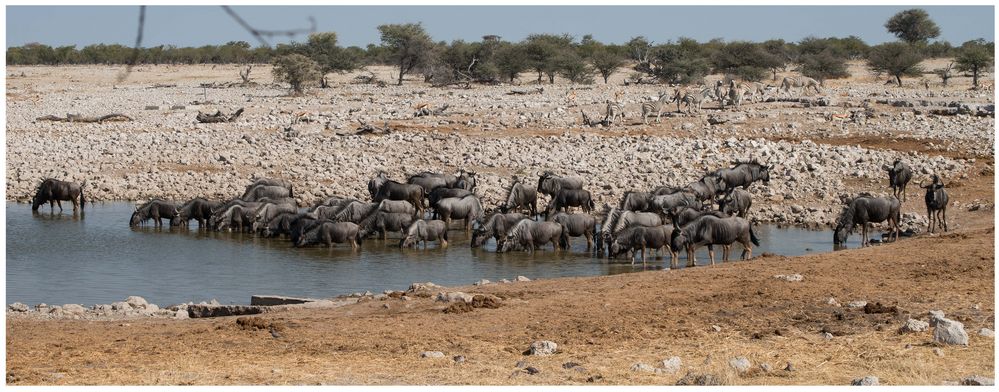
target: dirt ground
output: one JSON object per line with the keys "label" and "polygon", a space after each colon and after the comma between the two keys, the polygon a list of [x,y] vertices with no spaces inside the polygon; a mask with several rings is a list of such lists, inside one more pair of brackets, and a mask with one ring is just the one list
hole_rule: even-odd
{"label": "dirt ground", "polygon": [[[798,257],[764,256],[710,267],[452,288],[447,291],[492,294],[502,299],[500,308],[444,314],[445,304],[427,298],[374,300],[335,309],[270,313],[241,326],[235,317],[188,320],[79,321],[8,318],[6,324],[6,380],[9,385],[100,385],[133,384],[183,385],[306,384],[619,384],[672,385],[686,375],[712,374],[723,384],[847,385],[854,379],[874,374],[883,385],[937,385],[957,382],[971,375],[995,376],[995,340],[977,335],[981,328],[995,329],[994,158],[960,151],[942,151],[914,138],[890,139],[849,135],[815,142],[978,159],[965,178],[947,182],[951,199],[961,204],[947,211],[953,230],[947,234],[923,235],[880,246]],[[897,329],[910,317],[926,320],[929,310],[943,310],[948,317],[963,322],[971,340],[967,347],[933,345],[932,331],[900,335]],[[681,371],[662,374],[631,371],[636,362],[653,366],[674,355],[683,361]],[[656,127],[605,131],[614,134],[678,134],[682,116]],[[523,353],[537,339],[558,343],[556,355],[528,356]],[[922,212],[921,192],[912,183],[903,212]],[[846,305],[858,299],[887,306],[887,313],[869,313]],[[729,359],[742,356],[752,361],[751,371],[739,375],[729,365]],[[170,75],[167,69],[163,73],[135,72],[135,83],[152,83]],[[54,91],[8,91],[8,99],[31,100]],[[556,135],[562,130],[522,129],[510,134]],[[208,81],[221,74],[205,67],[193,79]],[[773,278],[778,274],[801,274],[805,280],[791,283]],[[854,71],[855,79],[833,83],[875,80],[863,71]],[[423,351],[442,351],[445,358],[420,358]],[[54,71],[38,76],[38,81],[60,76]],[[105,79],[112,80],[115,69],[107,69]],[[968,211],[979,200],[984,207]],[[775,134],[772,139],[796,139]],[[464,130],[470,137],[481,131]]]}

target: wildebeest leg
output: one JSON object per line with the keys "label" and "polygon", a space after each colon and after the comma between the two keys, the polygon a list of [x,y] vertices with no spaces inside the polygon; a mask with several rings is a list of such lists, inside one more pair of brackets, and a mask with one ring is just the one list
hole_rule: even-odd
{"label": "wildebeest leg", "polygon": [[744,249],[741,256],[742,260],[747,260],[751,258],[752,250],[752,246],[750,243],[746,242],[742,242]]}
{"label": "wildebeest leg", "polygon": [[715,265],[714,257],[714,253],[713,246],[711,245],[708,246],[708,251],[710,263],[711,267]]}
{"label": "wildebeest leg", "polygon": [[949,231],[948,230],[947,222],[946,217],[946,206],[943,206],[945,207],[941,209],[941,213],[943,218],[943,227],[945,232]]}
{"label": "wildebeest leg", "polygon": [[71,201],[73,205],[73,211],[76,212],[78,207],[78,204],[76,199],[75,198],[71,200]]}
{"label": "wildebeest leg", "polygon": [[[54,212],[55,204],[54,200],[49,200],[50,206],[50,212]],[[61,210],[61,207],[60,208]]]}
{"label": "wildebeest leg", "polygon": [[60,212],[64,211],[63,210],[63,208],[61,206],[61,202],[60,200],[56,200],[56,203],[60,209]]}
{"label": "wildebeest leg", "polygon": [[934,223],[934,212],[929,208],[931,207],[927,207],[928,223],[928,231],[929,233],[933,233]]}
{"label": "wildebeest leg", "polygon": [[728,262],[729,260],[730,245],[723,245],[723,254],[722,261],[724,262]]}

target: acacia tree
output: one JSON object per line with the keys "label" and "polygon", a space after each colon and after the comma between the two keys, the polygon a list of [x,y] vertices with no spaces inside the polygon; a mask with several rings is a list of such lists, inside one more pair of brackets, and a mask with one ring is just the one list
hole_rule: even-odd
{"label": "acacia tree", "polygon": [[305,48],[308,56],[319,64],[321,75],[320,85],[324,88],[329,87],[326,75],[332,72],[348,72],[357,69],[359,66],[357,58],[347,51],[337,45],[337,36],[335,32],[310,33]]}
{"label": "acacia tree", "polygon": [[529,69],[529,62],[526,54],[523,45],[519,44],[503,43],[495,50],[495,63],[498,70],[503,77],[508,78],[512,84],[519,73]]}
{"label": "acacia tree", "polygon": [[976,90],[979,86],[978,81],[980,72],[984,69],[988,69],[992,67],[994,61],[993,54],[993,49],[981,39],[965,42],[961,47],[959,53],[955,61],[957,66],[957,70],[963,72],[972,72],[973,81],[973,85]]}
{"label": "acacia tree", "polygon": [[823,86],[826,79],[832,79],[845,78],[851,76],[847,70],[847,66],[844,58],[834,55],[832,51],[824,51],[817,54],[810,54],[801,56],[801,73],[806,76],[817,79]]}
{"label": "acacia tree", "polygon": [[606,46],[600,44],[593,52],[590,58],[594,68],[599,72],[606,85],[608,82],[609,76],[613,74],[617,68],[621,67],[625,62],[624,57],[616,53]]}
{"label": "acacia tree", "polygon": [[919,64],[922,60],[922,56],[918,52],[913,46],[899,42],[893,42],[891,43],[886,43],[872,47],[868,53],[868,64],[874,71],[884,72],[896,78],[898,86],[902,86],[902,76],[918,76],[923,72]]}
{"label": "acacia tree", "polygon": [[884,25],[889,32],[895,35],[901,40],[911,44],[922,43],[926,43],[928,39],[935,38],[940,35],[940,28],[929,17],[926,11],[922,9],[909,9],[898,13],[891,17]]}
{"label": "acacia tree", "polygon": [[398,85],[402,85],[404,75],[416,68],[423,61],[434,44],[430,37],[425,31],[420,23],[409,23],[407,24],[388,24],[378,26],[382,45],[387,48],[389,60],[398,65],[399,69]]}
{"label": "acacia tree", "polygon": [[563,52],[571,49],[572,41],[572,37],[568,35],[536,34],[531,34],[524,42],[524,50],[531,68],[535,70],[538,74],[538,83],[541,83],[543,76],[547,75],[549,79],[550,83],[554,84],[554,79],[560,68]]}
{"label": "acacia tree", "polygon": [[299,94],[303,93],[306,86],[320,79],[321,75],[320,66],[313,60],[303,55],[295,53],[291,53],[275,59],[272,72],[276,80],[283,81],[289,83],[294,93]]}

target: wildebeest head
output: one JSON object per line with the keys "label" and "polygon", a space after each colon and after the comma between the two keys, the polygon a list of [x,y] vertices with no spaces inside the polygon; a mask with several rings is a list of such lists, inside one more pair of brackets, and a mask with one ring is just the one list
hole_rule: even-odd
{"label": "wildebeest head", "polygon": [[670,239],[670,248],[675,255],[681,249],[685,247],[687,242],[687,238],[683,231],[674,223],[674,229],[671,234]]}
{"label": "wildebeest head", "polygon": [[544,182],[549,179],[553,177],[553,173],[550,171],[545,170],[547,171],[540,172],[538,173],[539,177],[537,188],[538,193],[539,192],[543,192],[544,186]]}
{"label": "wildebeest head", "polygon": [[129,225],[130,227],[134,227],[140,225],[143,219],[143,215],[142,213],[138,208],[138,206],[136,206],[130,218]]}
{"label": "wildebeest head", "polygon": [[414,247],[416,245],[417,241],[416,236],[411,234],[403,238],[400,242],[400,248]]}
{"label": "wildebeest head", "polygon": [[760,168],[760,177],[762,181],[766,184],[769,184],[770,180],[769,170],[772,168],[772,165],[761,165]]}

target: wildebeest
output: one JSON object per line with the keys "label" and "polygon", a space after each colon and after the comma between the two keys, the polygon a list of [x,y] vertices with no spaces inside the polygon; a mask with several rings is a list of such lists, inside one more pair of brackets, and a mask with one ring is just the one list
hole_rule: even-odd
{"label": "wildebeest", "polygon": [[247,201],[258,201],[263,198],[277,199],[290,197],[291,192],[289,189],[282,186],[266,185],[257,185],[246,191],[240,199]]}
{"label": "wildebeest", "polygon": [[699,210],[701,209],[701,203],[696,194],[686,191],[680,191],[671,194],[659,195],[652,198],[651,202],[654,212],[658,214],[666,214],[668,211],[681,206],[687,207]]}
{"label": "wildebeest", "polygon": [[464,189],[470,191],[474,191],[477,184],[476,173],[462,170],[459,175],[457,180],[454,185],[455,188]]}
{"label": "wildebeest", "polygon": [[162,223],[161,219],[168,219],[171,226],[176,226],[181,223],[179,219],[176,219],[177,215],[177,207],[175,203],[159,199],[155,199],[136,207],[129,220],[129,226],[133,227],[141,225],[145,221],[152,219],[156,227],[161,227]]}
{"label": "wildebeest", "polygon": [[440,220],[433,220],[427,221],[420,219],[412,223],[406,230],[406,236],[400,242],[400,247],[402,248],[418,246],[422,241],[425,249],[428,241],[439,241],[442,249],[448,247],[447,229],[445,223]]}
{"label": "wildebeest", "polygon": [[529,219],[524,219],[515,224],[508,232],[502,247],[496,250],[500,252],[505,252],[513,249],[520,248],[525,249],[530,252],[534,252],[535,249],[548,243],[552,244],[553,250],[564,249],[568,248],[568,234],[561,224],[548,221],[537,222]]}
{"label": "wildebeest", "polygon": [[47,202],[50,204],[50,211],[54,209],[56,203],[62,212],[61,201],[66,200],[71,201],[73,205],[73,211],[82,210],[84,209],[85,199],[83,189],[86,185],[86,181],[80,184],[47,178],[40,183],[32,200],[32,211],[37,211],[39,206]]}
{"label": "wildebeest", "polygon": [[217,230],[235,229],[240,232],[249,230],[252,226],[252,222],[256,208],[246,207],[237,204],[230,207],[226,211],[219,215],[215,222],[217,226]]}
{"label": "wildebeest", "polygon": [[461,198],[473,194],[472,191],[466,190],[467,189],[455,188],[439,187],[431,190],[428,197],[429,207],[436,209],[437,204],[441,199],[454,197]]}
{"label": "wildebeest", "polygon": [[331,206],[340,203],[347,198],[339,196],[332,196],[327,198],[319,200],[310,207],[314,210],[314,209],[321,206]]}
{"label": "wildebeest", "polygon": [[429,194],[429,192],[438,187],[454,188],[456,183],[458,182],[458,178],[456,175],[427,172],[422,172],[411,176],[407,179],[407,183],[421,186],[425,193]]}
{"label": "wildebeest", "polygon": [[735,162],[734,168],[728,168],[716,170],[713,174],[721,179],[724,184],[724,190],[730,190],[740,186],[746,190],[754,181],[763,181],[765,184],[770,182],[769,170],[773,167],[755,162]]}
{"label": "wildebeest", "polygon": [[400,232],[400,235],[404,235],[407,228],[411,225],[414,219],[413,215],[405,213],[390,213],[379,211],[375,211],[358,224],[361,229],[360,236],[367,237],[373,233],[380,233],[383,240],[387,238],[387,232]]}
{"label": "wildebeest", "polygon": [[892,166],[883,165],[883,169],[887,171],[889,179],[889,185],[892,189],[893,195],[903,201],[906,201],[907,197],[906,193],[907,185],[912,177],[912,172],[911,168],[900,160],[895,160]]}
{"label": "wildebeest", "polygon": [[947,193],[944,189],[944,185],[937,175],[933,175],[933,180],[931,184],[924,186],[921,180],[919,187],[926,189],[924,200],[927,208],[928,220],[928,232],[933,233],[935,227],[939,227],[942,219],[942,225],[945,233],[948,229],[946,218],[946,208],[949,202],[949,197]]}
{"label": "wildebeest", "polygon": [[563,177],[556,176],[550,171],[538,172],[539,179],[536,191],[549,196],[553,196],[557,194],[560,189],[570,189],[581,190],[586,183],[585,179],[579,176]]}
{"label": "wildebeest", "polygon": [[703,216],[712,215],[721,218],[728,218],[730,215],[724,212],[715,210],[699,210],[689,207],[681,206],[666,211],[672,223],[681,227]]}
{"label": "wildebeest", "polygon": [[384,200],[378,204],[378,211],[389,213],[406,213],[415,216],[416,210],[414,206],[409,203],[405,201],[388,200]]}
{"label": "wildebeest", "polygon": [[633,191],[626,191],[619,204],[618,208],[625,211],[651,211],[653,195],[647,192]]}
{"label": "wildebeest", "polygon": [[[671,235],[670,244],[673,254],[673,261],[676,261],[680,249],[686,249],[688,267],[694,266],[696,261],[695,254],[697,247],[708,245],[710,263],[714,266],[714,256],[713,245],[723,245],[723,262],[729,259],[730,248],[733,243],[738,242],[742,244],[744,248],[741,257],[744,260],[751,258],[753,245],[759,246],[759,241],[752,229],[751,223],[746,219],[737,217],[721,218],[711,215],[706,215],[682,227],[675,225]],[[673,262],[670,267],[676,267]]]}
{"label": "wildebeest", "polygon": [[586,238],[587,244],[587,251],[591,250],[594,245],[594,238],[596,235],[596,227],[597,221],[592,215],[587,213],[578,214],[556,213],[550,220],[562,225],[564,230],[569,237],[578,237],[582,236]]}
{"label": "wildebeest", "polygon": [[259,202],[245,201],[239,198],[235,198],[219,205],[212,209],[212,214],[209,220],[209,227],[213,230],[220,230],[219,226],[223,215],[227,213],[233,206],[239,206],[248,211],[254,211],[264,203]]}
{"label": "wildebeest", "polygon": [[374,203],[380,202],[383,200],[402,200],[410,202],[416,208],[418,213],[422,213],[424,206],[424,190],[420,185],[399,183],[393,180],[386,179],[377,189],[373,198]]}
{"label": "wildebeest", "polygon": [[514,210],[515,211],[520,208],[524,208],[532,217],[538,215],[537,206],[537,190],[528,186],[520,179],[516,176],[513,176],[513,183],[508,191],[507,196],[504,203],[499,206],[499,210],[504,213]]}
{"label": "wildebeest", "polygon": [[437,211],[441,218],[449,228],[453,219],[465,219],[465,232],[469,232],[472,226],[472,222],[480,218],[484,215],[484,211],[478,198],[472,194],[461,198],[444,198],[437,203]]}
{"label": "wildebeest", "polygon": [[834,234],[834,245],[844,244],[855,225],[862,225],[862,237],[861,246],[869,245],[868,230],[869,224],[888,221],[890,233],[894,235],[896,241],[899,235],[900,213],[901,204],[898,199],[894,197],[886,198],[866,196],[859,196],[850,201],[843,211],[838,219]]}
{"label": "wildebeest", "polygon": [[268,222],[276,216],[283,213],[297,213],[298,209],[296,206],[287,204],[264,203],[257,208],[254,213],[252,219],[252,231],[255,232],[259,231]]}
{"label": "wildebeest", "polygon": [[291,234],[292,228],[297,221],[306,217],[306,213],[289,213],[287,212],[279,214],[258,227],[260,234],[264,237],[276,237],[282,235],[290,236]]}
{"label": "wildebeest", "polygon": [[635,225],[648,226],[646,227],[662,225],[664,220],[656,213],[646,212],[623,211],[615,207],[611,207],[605,204],[604,208],[605,218],[601,225],[600,234],[597,238],[596,248],[598,252],[603,252],[605,243],[608,247],[612,242],[616,233],[625,228]]}
{"label": "wildebeest", "polygon": [[699,180],[688,185],[685,189],[686,190],[696,195],[699,201],[713,200],[714,197],[726,189],[726,182],[720,177],[713,174],[707,174]]}
{"label": "wildebeest", "polygon": [[651,193],[655,196],[671,194],[681,191],[683,188],[676,187],[665,185],[659,186],[653,189]]}
{"label": "wildebeest", "polygon": [[519,213],[493,213],[482,220],[480,220],[477,227],[472,231],[471,248],[482,246],[490,237],[496,239],[497,248],[501,247],[504,240],[505,240],[508,229],[514,226],[514,224],[523,219],[529,219],[526,215]]}
{"label": "wildebeest", "polygon": [[[646,264],[646,248],[653,249],[653,257],[664,248],[669,249],[669,245],[670,233],[664,225],[650,227],[640,226],[633,226],[623,230],[616,235],[609,249],[610,257],[615,257],[623,253],[628,252],[631,257],[631,263],[634,264],[634,251],[640,251],[643,268]],[[672,251],[670,252],[671,258],[673,257]]]}
{"label": "wildebeest", "polygon": [[293,187],[292,183],[286,180],[281,179],[267,178],[261,178],[255,180],[249,185],[246,186],[242,199],[247,200],[252,189],[258,186],[277,186],[285,188],[288,190],[288,197],[293,197]]}
{"label": "wildebeest", "polygon": [[750,193],[742,189],[731,189],[726,195],[718,200],[719,206],[719,210],[731,216],[738,216],[744,218],[748,215],[748,211],[752,204],[752,198]]}
{"label": "wildebeest", "polygon": [[374,178],[370,179],[368,183],[368,190],[371,198],[374,199],[377,195],[379,189],[389,180],[386,173],[383,171],[379,170]]}
{"label": "wildebeest", "polygon": [[561,210],[568,211],[568,207],[580,207],[583,212],[590,213],[594,208],[594,204],[590,192],[580,189],[560,189],[553,197],[546,209],[546,215],[549,219],[555,213]]}
{"label": "wildebeest", "polygon": [[337,214],[331,220],[338,222],[349,222],[358,223],[377,210],[381,202],[367,203],[359,201],[355,201],[350,203],[349,203],[335,213]]}
{"label": "wildebeest", "polygon": [[211,218],[213,209],[218,208],[221,204],[220,202],[210,201],[203,198],[195,198],[178,207],[177,218],[182,221],[184,225],[188,224],[191,219],[197,220],[199,228],[206,227],[206,221]]}
{"label": "wildebeest", "polygon": [[322,219],[335,220],[338,214],[344,210],[347,207],[355,203],[358,203],[365,206],[369,204],[353,199],[341,199],[329,205],[319,205],[308,212],[313,219]]}
{"label": "wildebeest", "polygon": [[360,234],[360,229],[357,224],[350,222],[330,222],[326,221],[311,228],[300,236],[295,244],[296,248],[316,244],[324,245],[332,248],[334,244],[350,243],[352,249],[356,249],[361,244],[363,240]]}
{"label": "wildebeest", "polygon": [[316,219],[307,214],[291,222],[289,238],[292,244],[296,244],[305,232],[318,225],[325,222],[331,222],[333,221],[322,219]]}

